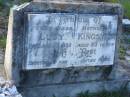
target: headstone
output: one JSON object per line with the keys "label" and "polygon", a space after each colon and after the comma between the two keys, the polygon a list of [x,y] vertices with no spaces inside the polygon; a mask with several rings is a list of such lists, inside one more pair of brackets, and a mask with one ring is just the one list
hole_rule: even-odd
{"label": "headstone", "polygon": [[97,92],[105,89],[110,90],[116,90],[120,88],[123,82],[117,82],[113,81],[116,77],[115,70],[118,63],[118,56],[119,36],[122,31],[122,10],[121,6],[117,4],[101,3],[90,2],[68,1],[61,2],[55,1],[50,0],[49,2],[45,1],[41,1],[26,3],[22,5],[13,7],[10,14],[8,31],[6,52],[5,59],[5,66],[8,78],[14,80],[15,84],[19,87],[25,97],[39,97],[41,96],[52,97],[53,94],[57,97],[65,96],[69,96],[74,97],[78,93],[86,91]]}

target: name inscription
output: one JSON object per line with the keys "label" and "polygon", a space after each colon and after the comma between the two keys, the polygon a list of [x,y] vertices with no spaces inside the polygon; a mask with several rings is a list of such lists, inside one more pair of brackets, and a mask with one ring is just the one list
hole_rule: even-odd
{"label": "name inscription", "polygon": [[79,14],[57,13],[45,13],[43,14],[28,14],[28,27],[26,41],[25,45],[27,52],[27,58],[25,64],[26,64],[24,68],[27,69],[36,69],[57,68],[61,68],[75,66],[87,66],[106,65],[112,65],[114,61],[114,56],[116,39],[117,29],[117,23],[118,17],[115,15],[105,15],[95,14],[97,15],[91,14]]}

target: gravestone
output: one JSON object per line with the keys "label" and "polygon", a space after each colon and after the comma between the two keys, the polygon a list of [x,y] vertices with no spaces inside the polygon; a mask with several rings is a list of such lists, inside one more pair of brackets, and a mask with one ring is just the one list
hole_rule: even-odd
{"label": "gravestone", "polygon": [[86,91],[97,92],[105,89],[110,91],[119,89],[125,81],[118,80],[119,78],[117,67],[118,67],[118,54],[119,40],[119,36],[122,31],[122,7],[117,4],[102,3],[81,1],[83,2],[76,1],[70,2],[73,0],[61,1],[41,1],[39,0],[37,1],[23,4],[23,5],[13,7],[10,12],[9,24],[8,31],[6,51],[5,60],[5,65],[7,76],[9,79],[13,80],[25,97],[36,97],[45,96],[50,97],[55,94],[58,97],[65,96],[69,96],[74,97],[78,93]]}

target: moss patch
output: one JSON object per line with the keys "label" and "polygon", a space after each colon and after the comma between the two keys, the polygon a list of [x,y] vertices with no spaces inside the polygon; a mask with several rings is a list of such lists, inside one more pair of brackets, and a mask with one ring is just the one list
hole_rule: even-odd
{"label": "moss patch", "polygon": [[119,1],[117,0],[105,0],[106,2],[117,3]]}
{"label": "moss patch", "polygon": [[119,49],[119,58],[123,60],[124,59],[125,59],[126,48],[125,50],[125,48],[121,46]]}
{"label": "moss patch", "polygon": [[1,48],[5,49],[6,45],[6,36],[1,36],[0,39],[0,48]]}

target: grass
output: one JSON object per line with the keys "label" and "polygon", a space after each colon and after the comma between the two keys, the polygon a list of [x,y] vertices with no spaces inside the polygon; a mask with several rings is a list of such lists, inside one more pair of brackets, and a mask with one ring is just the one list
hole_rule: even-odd
{"label": "grass", "polygon": [[121,59],[125,59],[126,48],[125,50],[125,48],[121,46],[119,49],[119,58]]}
{"label": "grass", "polygon": [[4,35],[5,36],[0,36],[0,48],[1,48],[5,49],[6,45],[6,36]]}
{"label": "grass", "polygon": [[105,0],[106,2],[117,3],[119,1],[117,0]]}
{"label": "grass", "polygon": [[125,43],[130,44],[130,32],[125,32],[125,36],[124,39]]}
{"label": "grass", "polygon": [[33,1],[31,0],[21,0],[20,4],[21,3]]}
{"label": "grass", "polygon": [[125,32],[126,35],[130,35],[130,32]]}
{"label": "grass", "polygon": [[105,0],[106,2],[119,3],[123,6],[124,10],[124,16],[130,19],[130,0]]}
{"label": "grass", "polygon": [[127,43],[130,44],[130,39],[126,39]]}
{"label": "grass", "polygon": [[0,0],[0,12],[2,10],[3,6],[3,2],[4,1]]}
{"label": "grass", "polygon": [[130,0],[122,0],[120,1],[122,5],[124,8],[124,13],[125,17],[130,18]]}

